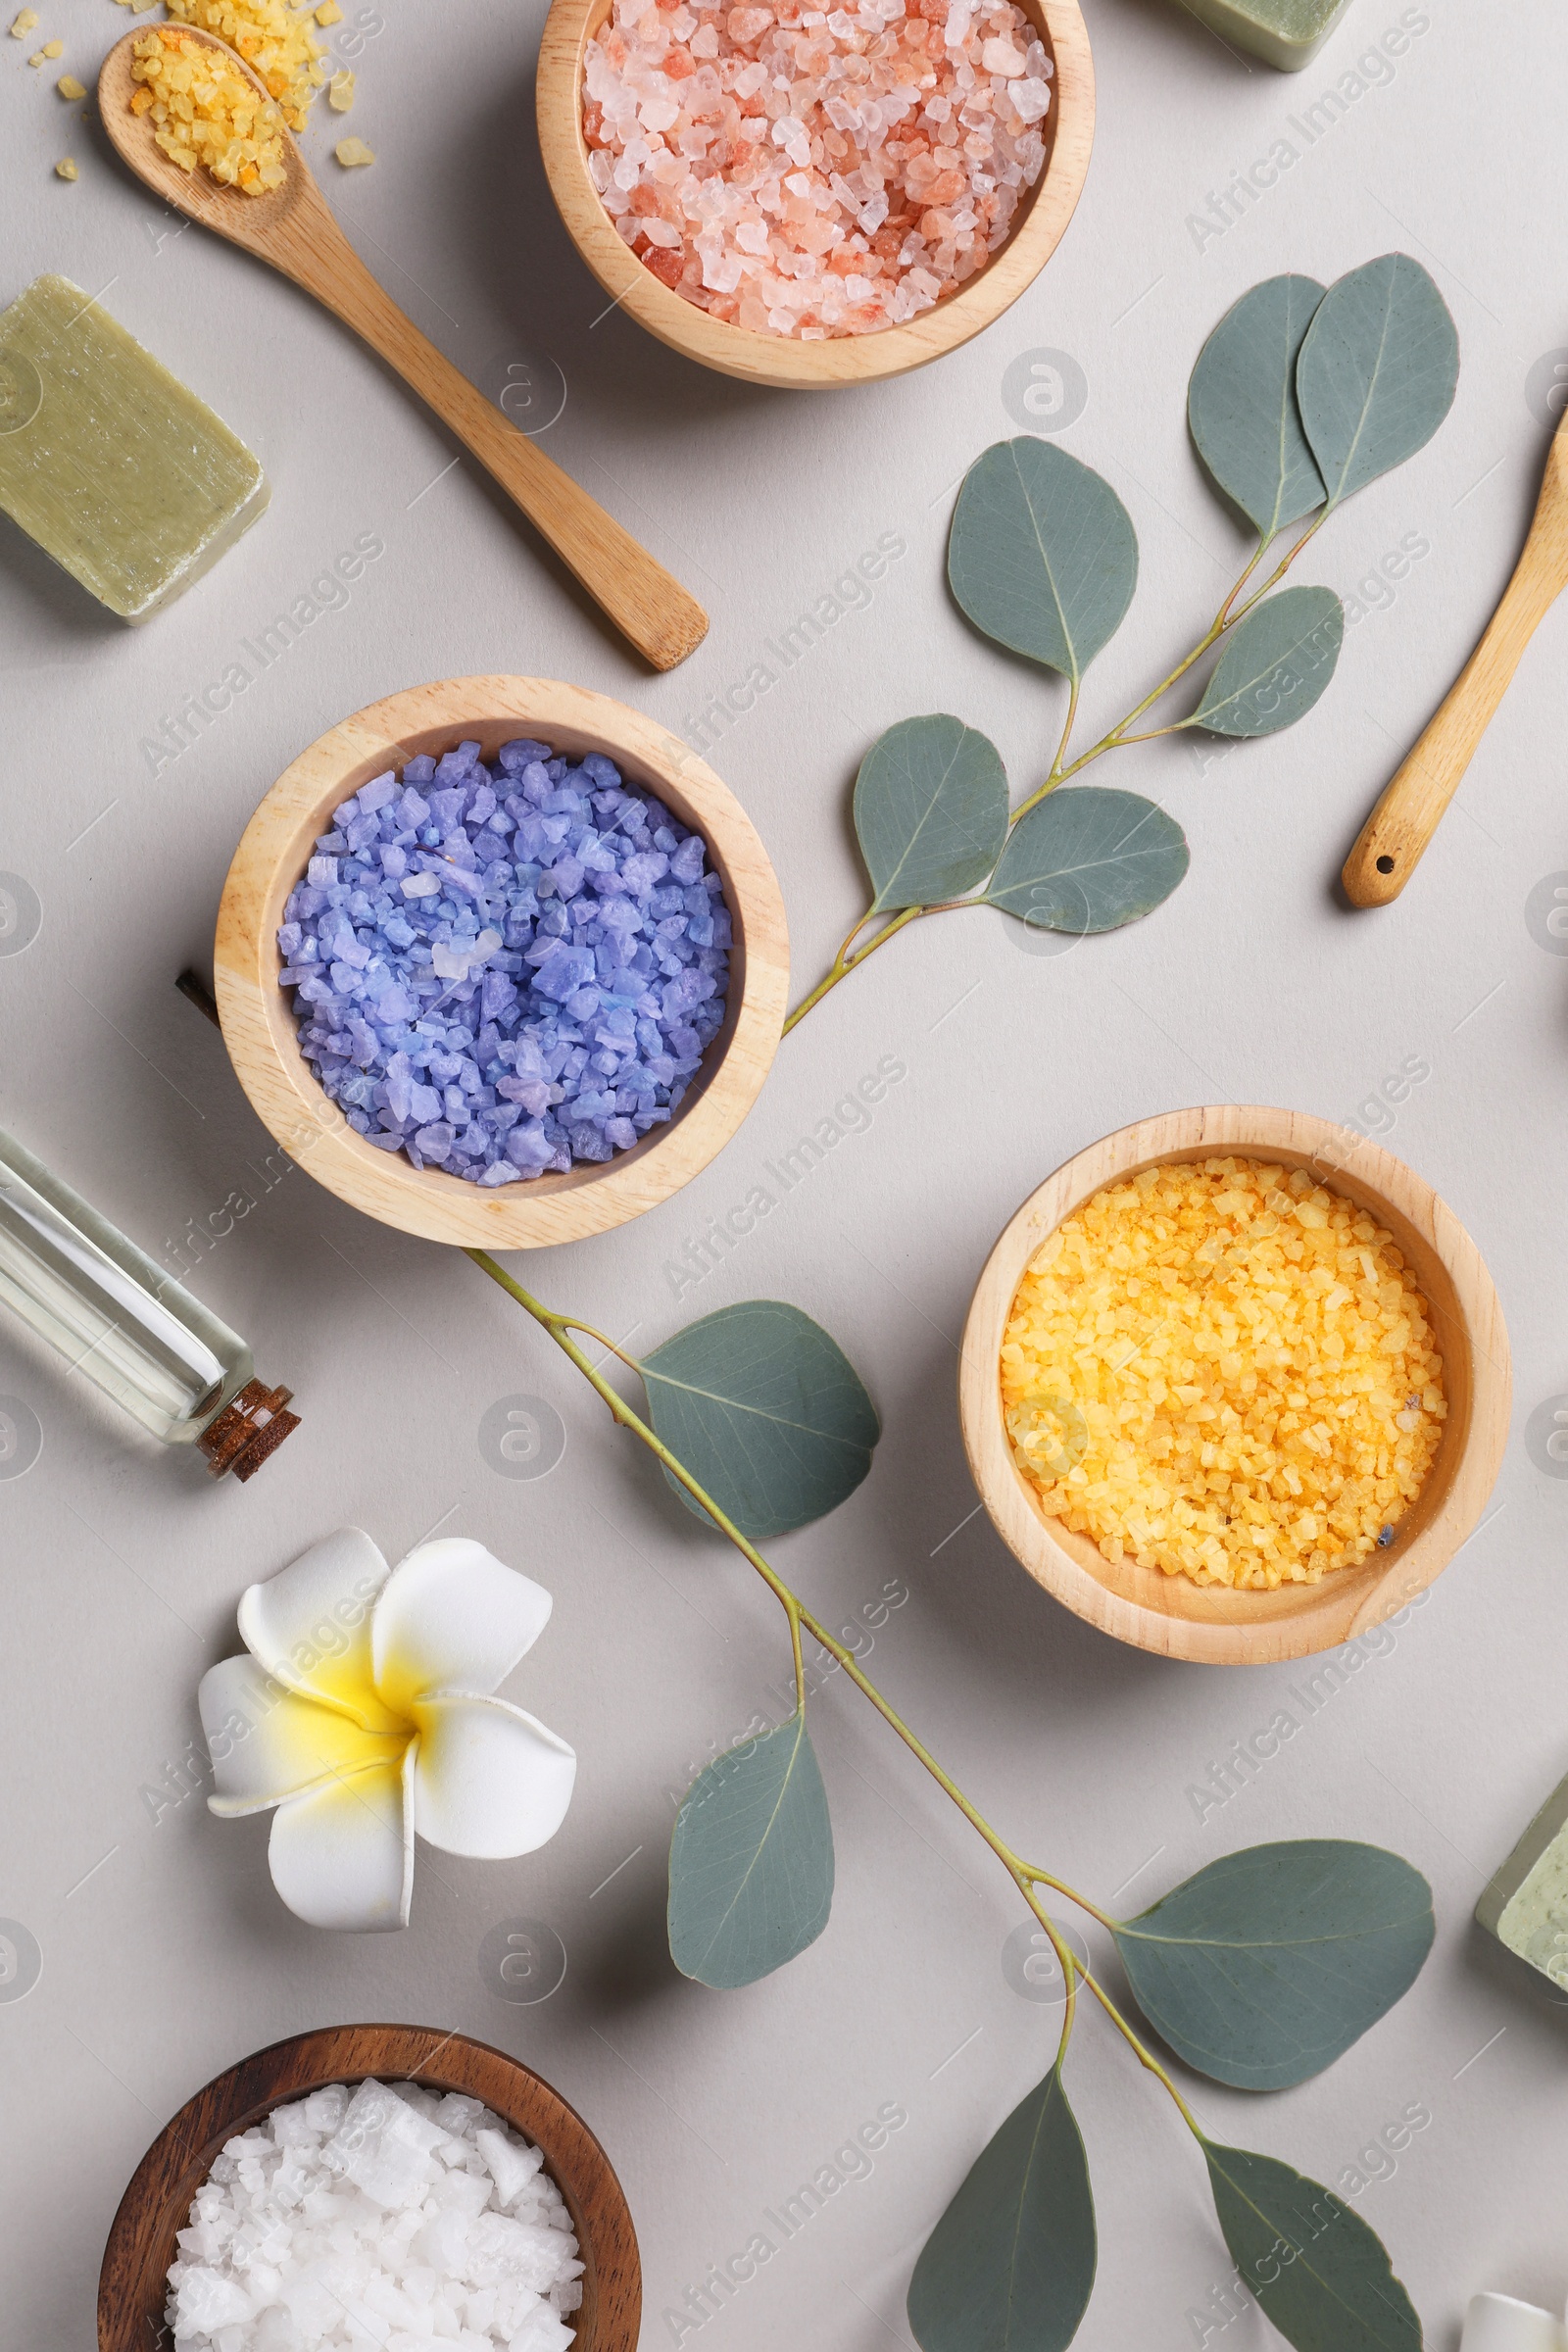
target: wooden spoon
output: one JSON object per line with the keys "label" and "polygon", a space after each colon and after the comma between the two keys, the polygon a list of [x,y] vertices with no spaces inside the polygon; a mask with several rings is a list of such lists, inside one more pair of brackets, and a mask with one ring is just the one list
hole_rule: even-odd
{"label": "wooden spoon", "polygon": [[[367,341],[424,400],[497,480],[593,598],[655,667],[667,670],[689,656],[707,633],[708,615],[676,579],[446,360],[382,290],[342,233],[294,137],[283,131],[286,182],[256,198],[217,182],[203,169],[188,172],[163,153],[146,120],[130,112],[132,48],[144,28],[121,38],[105,59],[98,85],[100,116],[111,139],[132,172],[170,205],[274,268],[317,298]],[[181,26],[186,38],[207,41],[266,95],[265,86],[240,58],[214,37]]]}
{"label": "wooden spoon", "polygon": [[1342,882],[1352,905],[1365,907],[1389,904],[1400,894],[1432,838],[1508,687],[1538,626],[1568,582],[1568,416],[1567,413],[1552,441],[1533,524],[1514,575],[1480,644],[1427,730],[1381,797],[1343,868]]}

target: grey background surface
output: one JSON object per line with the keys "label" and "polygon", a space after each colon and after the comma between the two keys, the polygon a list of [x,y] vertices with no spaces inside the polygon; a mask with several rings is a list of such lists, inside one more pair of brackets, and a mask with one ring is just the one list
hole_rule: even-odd
{"label": "grey background surface", "polygon": [[[1202,335],[1242,289],[1287,267],[1327,277],[1396,246],[1432,268],[1459,321],[1465,368],[1453,416],[1430,450],[1337,517],[1305,572],[1350,594],[1408,534],[1431,548],[1353,623],[1334,689],[1297,732],[1214,761],[1181,739],[1130,754],[1115,779],[1159,796],[1190,832],[1191,878],[1146,925],[1052,957],[990,913],[930,924],[889,950],[788,1042],[752,1120],[690,1192],[619,1234],[527,1261],[542,1294],[644,1344],[728,1298],[783,1295],[826,1320],[867,1378],[886,1425],[873,1475],[837,1516],[777,1545],[778,1561],[836,1625],[902,1580],[869,1668],[1007,1835],[1100,1898],[1132,1907],[1229,1846],[1316,1832],[1386,1841],[1431,1877],[1441,1928],[1431,1964],[1397,2012],[1319,2082],[1263,2102],[1200,2086],[1209,2128],[1331,2180],[1409,2103],[1433,2120],[1358,2200],[1445,2352],[1479,2286],[1561,2302],[1568,2010],[1482,1946],[1468,1917],[1484,1881],[1568,1764],[1563,1538],[1568,1490],[1525,1446],[1528,1415],[1568,1389],[1567,960],[1530,894],[1566,867],[1564,612],[1551,617],[1424,866],[1393,910],[1350,916],[1332,883],[1370,803],[1466,655],[1516,556],[1546,441],[1541,385],[1568,356],[1568,197],[1560,142],[1568,30],[1557,0],[1424,0],[1406,54],[1309,147],[1288,124],[1402,17],[1398,0],[1362,0],[1304,77],[1251,69],[1164,0],[1091,0],[1101,124],[1087,195],[1058,256],[1004,321],[940,367],[873,390],[816,398],[750,390],[685,365],[604,305],[549,206],[531,120],[540,0],[346,0],[373,171],[343,177],[310,134],[351,236],[425,331],[487,387],[533,386],[549,448],[708,603],[711,635],[672,677],[646,676],[434,423],[339,327],[275,276],[159,211],[24,60],[52,32],[84,82],[127,20],[104,0],[41,0],[37,34],[0,49],[4,299],[52,270],[93,292],[257,448],[273,482],[270,514],[184,602],[135,634],[103,618],[7,525],[0,533],[4,734],[0,861],[37,894],[38,936],[0,961],[0,1119],[157,1254],[245,1188],[259,1203],[192,1282],[302,1400],[306,1425],[253,1487],[212,1486],[3,1325],[0,1386],[37,1415],[42,1456],[0,1491],[0,1909],[38,1939],[40,1982],[0,2013],[0,2345],[86,2352],[104,2230],[145,2143],[193,2087],[251,2048],[304,2026],[365,2018],[448,2023],[513,2049],[553,2081],[604,2136],[629,2192],[647,2266],[646,2346],[675,2340],[663,2313],[889,2100],[908,2124],[688,2345],[857,2352],[899,2341],[910,2261],[979,2143],[1045,2066],[1055,2021],[1003,1973],[1017,1907],[973,1837],[855,1697],[829,1682],[814,1716],[837,1823],[840,1886],[830,1932],[780,1978],[726,1997],[676,1979],[661,1932],[671,1794],[766,1701],[788,1649],[766,1594],[688,1520],[530,1326],[464,1261],[363,1220],[268,1152],[216,1035],[172,989],[207,954],[221,876],[249,811],[290,758],[337,718],[398,687],[464,671],[535,671],[617,694],[680,731],[885,532],[907,553],[714,750],[778,865],[801,986],[815,979],[861,900],[847,790],[864,747],[896,716],[945,707],[991,732],[1026,790],[1059,729],[1059,690],[970,636],[946,599],[941,564],[954,485],[982,446],[1019,428],[1003,396],[1042,350],[1076,362],[1088,398],[1062,442],[1116,483],[1143,542],[1142,593],[1089,684],[1088,717],[1118,713],[1203,626],[1245,552],[1186,442],[1184,384]],[[956,1428],[955,1344],[979,1264],[1017,1200],[1068,1153],[1139,1115],[1227,1098],[1362,1119],[1440,1189],[1479,1241],[1500,1289],[1516,1353],[1517,1426],[1490,1518],[1382,1655],[1340,1687],[1247,1790],[1200,1818],[1190,1789],[1304,1677],[1162,1664],[1094,1635],[1036,1591],[977,1514]],[[341,1521],[364,1523],[392,1558],[433,1527],[472,1535],[555,1591],[554,1623],[508,1689],[579,1749],[579,1790],[562,1835],[527,1862],[466,1865],[421,1848],[407,1934],[331,1938],[286,1915],[267,1879],[265,1828],[154,1797],[194,1734],[198,1675],[232,1649],[238,1593]],[[1227,2265],[1194,2151],[1164,2097],[1088,2017],[1073,2061],[1103,2233],[1088,2352],[1177,2352]],[[154,772],[142,741],[362,532],[387,552],[198,742]],[[908,1075],[716,1270],[677,1299],[669,1263],[886,1054]],[[524,1395],[560,1412],[564,1458],[533,1483],[500,1477],[478,1448],[488,1408]],[[569,1956],[551,1999],[509,2004],[480,1971],[486,1935],[517,1918],[545,1923]],[[1223,234],[1193,226],[1213,189],[1288,136],[1300,160]],[[1269,2336],[1254,2313],[1207,2339],[1246,2352]],[[1396,1107],[1380,1090],[1412,1057],[1431,1069]]]}

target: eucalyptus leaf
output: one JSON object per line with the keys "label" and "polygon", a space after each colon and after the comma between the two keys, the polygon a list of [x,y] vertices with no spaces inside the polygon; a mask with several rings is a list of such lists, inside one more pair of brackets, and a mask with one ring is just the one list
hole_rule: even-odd
{"label": "eucalyptus leaf", "polygon": [[1326,488],[1301,426],[1296,392],[1297,365],[1302,342],[1326,289],[1311,277],[1288,273],[1259,283],[1238,301],[1213,330],[1200,355],[1190,382],[1188,412],[1193,439],[1214,482],[1255,525],[1264,541],[1324,503]]}
{"label": "eucalyptus leaf", "polygon": [[901,721],[879,737],[860,765],[854,794],[854,822],[875,894],[871,913],[927,905],[966,894],[989,874],[1002,849],[1007,828],[1008,786],[1001,756],[988,738],[946,713]]}
{"label": "eucalyptus leaf", "polygon": [[[655,1433],[741,1531],[756,1543],[808,1524],[839,1505],[865,1478],[880,1432],[876,1411],[857,1372],[827,1332],[793,1304],[755,1299],[729,1306],[692,1324],[653,1352],[640,1365]],[[710,1516],[671,1479],[687,1507],[706,1521]]]}
{"label": "eucalyptus leaf", "polygon": [[825,1790],[802,1713],[782,1726],[717,1758],[689,1788],[674,1826],[669,1864],[668,1933],[671,1955],[682,1974],[717,1989],[739,1988],[773,1973],[815,1940],[827,1924],[834,1886],[834,1849]]}
{"label": "eucalyptus leaf", "polygon": [[1310,710],[1334,676],[1344,640],[1346,612],[1338,596],[1324,586],[1298,586],[1265,599],[1234,626],[1196,711],[1185,723],[1231,738],[1269,736],[1294,724]]}
{"label": "eucalyptus leaf", "polygon": [[1340,278],[1325,294],[1306,335],[1298,365],[1297,389],[1302,425],[1324,480],[1331,508],[1417,453],[1435,434],[1452,406],[1459,370],[1458,331],[1431,274],[1409,256],[1395,254],[1373,261]]}
{"label": "eucalyptus leaf", "polygon": [[949,549],[949,579],[956,602],[976,627],[998,642],[1077,681],[1121,623],[1138,583],[1138,546],[1134,526],[1119,497],[1102,477],[1052,442],[1027,435],[987,449],[966,473],[954,514]]}
{"label": "eucalyptus leaf", "polygon": [[1421,2323],[1376,2233],[1333,2193],[1279,2160],[1204,2141],[1216,2209],[1225,2240],[1243,2279],[1276,2328],[1299,2352],[1422,2352]]}
{"label": "eucalyptus leaf", "polygon": [[1190,857],[1183,831],[1163,809],[1141,796],[1110,788],[1081,787],[1054,790],[1014,825],[983,899],[1032,926],[1082,935],[1107,932],[1146,915],[1175,890],[1187,872]]}
{"label": "eucalyptus leaf", "polygon": [[1436,1935],[1430,1887],[1421,1874],[1396,1854],[1359,1842],[1314,1839],[1268,1844],[1233,1853],[1205,1867],[1133,1921],[1115,1927],[1116,1944],[1139,2005],[1150,2022],[1187,2064],[1216,2081],[1245,2089],[1280,2089],[1304,2082],[1331,2064],[1400,1999],[1420,1972]]}
{"label": "eucalyptus leaf", "polygon": [[1059,2059],[1056,2067],[1014,2110],[979,2156],[918,2257],[906,2298],[910,2328],[922,2352],[1066,2352],[1089,2302],[1097,2266],[1096,2221],[1084,2143],[1064,2089]]}

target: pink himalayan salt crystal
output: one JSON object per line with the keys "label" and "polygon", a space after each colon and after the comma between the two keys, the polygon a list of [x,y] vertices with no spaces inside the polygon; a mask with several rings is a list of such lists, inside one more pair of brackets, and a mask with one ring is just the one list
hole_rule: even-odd
{"label": "pink himalayan salt crystal", "polygon": [[1022,196],[1043,172],[1053,63],[1014,0],[865,0],[828,12],[790,0],[744,0],[726,10],[679,0],[620,0],[586,53],[584,122],[591,174],[620,236],[656,276],[716,318],[760,332],[809,340],[874,331],[914,318],[973,276],[1007,237]]}

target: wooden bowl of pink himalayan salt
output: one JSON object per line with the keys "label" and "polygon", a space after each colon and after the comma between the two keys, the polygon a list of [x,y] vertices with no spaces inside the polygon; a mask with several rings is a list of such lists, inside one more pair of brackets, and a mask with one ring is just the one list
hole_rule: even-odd
{"label": "wooden bowl of pink himalayan salt", "polygon": [[[554,0],[542,37],[536,88],[540,145],[555,200],[573,242],[609,296],[661,341],[708,368],[754,382],[787,388],[828,388],[899,375],[945,356],[990,325],[1028,288],[1056,248],[1073,214],[1087,173],[1095,122],[1095,81],[1088,35],[1077,0],[1017,0],[1049,59],[1051,102],[1038,126],[1045,148],[1044,168],[1018,201],[1004,242],[965,280],[909,320],[865,332],[830,332],[819,340],[759,330],[716,317],[667,284],[636,256],[620,235],[592,176],[585,117],[588,47],[611,19],[615,0]],[[803,20],[801,0],[785,0],[771,12],[791,25]],[[739,15],[757,15],[748,2]]]}

